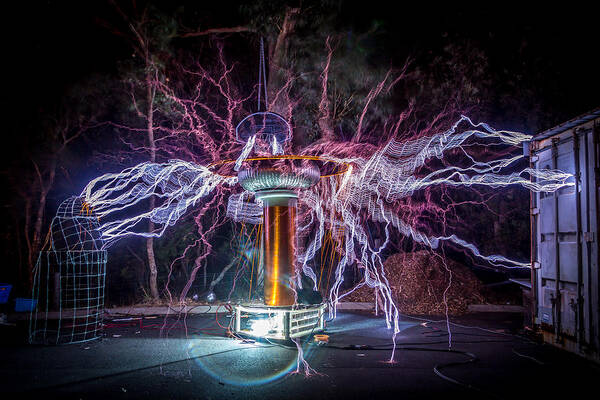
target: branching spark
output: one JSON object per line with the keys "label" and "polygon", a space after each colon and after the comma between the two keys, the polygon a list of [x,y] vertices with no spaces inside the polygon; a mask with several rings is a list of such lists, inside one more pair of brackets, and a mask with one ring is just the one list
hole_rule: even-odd
{"label": "branching spark", "polygon": [[[572,185],[570,174],[555,170],[534,170],[529,168],[507,174],[501,172],[523,156],[512,157],[484,162],[468,156],[470,165],[463,167],[449,166],[433,171],[422,177],[415,177],[416,172],[431,158],[443,158],[445,152],[454,149],[464,149],[463,145],[470,138],[497,140],[508,145],[518,145],[532,137],[515,132],[494,130],[485,124],[475,124],[464,116],[447,131],[407,142],[390,141],[368,158],[357,157],[336,159],[341,163],[349,163],[354,166],[341,176],[326,178],[318,185],[306,191],[299,201],[310,211],[300,224],[299,234],[315,236],[299,257],[302,272],[311,279],[317,291],[317,276],[309,264],[323,244],[326,226],[335,227],[344,234],[343,254],[335,270],[335,280],[329,292],[330,311],[335,318],[345,268],[357,261],[364,270],[364,284],[379,291],[388,328],[393,328],[394,335],[399,332],[399,313],[394,303],[380,252],[389,244],[391,230],[433,249],[438,248],[441,241],[447,241],[469,250],[473,255],[494,265],[510,268],[528,268],[529,264],[509,259],[500,255],[483,255],[476,246],[454,235],[428,235],[417,230],[395,212],[394,205],[397,201],[429,186],[479,186],[498,187],[510,185],[519,185],[533,191],[551,192]],[[178,160],[163,164],[144,163],[115,174],[107,174],[93,180],[81,195],[101,219],[101,231],[107,247],[120,238],[129,235],[160,236],[186,212],[220,185],[234,186],[238,178],[221,176],[212,172],[206,167]],[[247,201],[251,194],[244,192],[229,196],[227,215],[234,220],[252,224],[260,223],[262,219],[262,207],[260,203]],[[365,219],[382,224],[385,238],[380,246],[375,246],[368,239]],[[155,209],[131,215],[140,202],[153,196],[160,200]],[[158,227],[156,232],[143,232],[143,220],[152,220]],[[236,165],[247,158],[252,147],[254,136],[246,147]],[[460,123],[466,123],[469,129],[458,131]],[[115,217],[123,214],[129,215],[121,220]],[[302,285],[298,273],[296,285]]]}
{"label": "branching spark", "polygon": [[[173,160],[167,164],[143,163],[118,173],[102,175],[90,182],[80,195],[99,217],[101,224],[100,229],[106,248],[119,239],[129,235],[137,235],[147,237],[161,237],[169,225],[174,225],[188,209],[195,206],[200,199],[208,195],[220,184],[233,185],[236,178],[225,178],[211,172],[205,167],[179,160]],[[147,211],[139,212],[141,202],[152,197],[159,200],[155,208]],[[148,219],[159,227],[155,232],[146,232]],[[127,215],[120,219],[123,214]]]}
{"label": "branching spark", "polygon": [[[447,218],[449,208],[432,201],[431,191],[438,190],[445,194],[449,188],[463,188],[472,190],[518,186],[537,192],[552,192],[574,185],[572,175],[558,170],[524,168],[519,170],[518,164],[525,156],[496,156],[490,161],[477,156],[472,149],[487,147],[518,147],[531,139],[530,135],[512,131],[496,130],[484,123],[476,123],[462,115],[446,130],[435,131],[435,127],[442,125],[440,116],[424,130],[416,132],[413,140],[397,140],[402,123],[410,112],[404,113],[389,125],[388,139],[381,145],[368,144],[365,120],[368,108],[383,90],[399,81],[388,74],[368,95],[352,141],[337,142],[331,125],[327,87],[331,65],[332,46],[327,40],[328,55],[322,75],[322,94],[318,112],[322,139],[304,148],[301,154],[304,158],[323,159],[348,166],[344,173],[322,176],[318,184],[300,193],[298,219],[299,250],[295,286],[301,288],[301,272],[311,280],[314,290],[318,290],[319,281],[313,267],[329,233],[338,254],[327,296],[330,314],[334,318],[341,295],[345,269],[355,265],[364,273],[360,285],[375,288],[382,303],[387,327],[393,330],[394,340],[399,330],[399,315],[386,274],[382,252],[398,237],[403,237],[420,246],[436,250],[443,242],[461,248],[483,262],[506,268],[528,268],[529,264],[502,256],[482,254],[476,245],[447,231],[451,226]],[[201,238],[191,246],[204,246],[191,278],[211,251],[210,240],[206,235],[225,219],[220,210],[226,207],[226,216],[237,222],[261,224],[263,210],[261,202],[237,186],[237,177],[220,175],[207,166],[200,165],[199,158],[208,165],[224,159],[237,157],[233,170],[238,171],[254,151],[259,156],[289,154],[292,142],[278,141],[273,134],[267,143],[257,135],[250,136],[241,149],[236,144],[234,118],[250,95],[240,98],[231,81],[232,68],[225,63],[222,50],[219,46],[220,78],[214,78],[203,68],[187,73],[198,80],[194,97],[182,99],[162,81],[155,82],[156,88],[174,105],[176,121],[156,129],[164,134],[162,151],[170,156],[175,154],[194,161],[171,160],[167,163],[143,163],[116,173],[100,176],[87,185],[81,196],[100,218],[102,236],[107,247],[127,235],[160,237],[187,212],[201,206],[195,218]],[[293,81],[291,77],[273,97],[272,104],[286,99],[285,118],[290,122],[299,100],[289,100]],[[203,90],[225,99],[221,112],[211,108],[202,95]],[[424,230],[421,216],[427,213],[439,224],[439,232],[430,227]],[[298,343],[298,369],[310,374],[312,370],[303,358],[301,347]],[[200,149],[200,156],[190,151],[191,146],[181,146],[182,137],[193,138],[193,145]],[[209,209],[217,210],[206,228],[200,221]],[[380,242],[374,243],[370,225],[378,225]],[[411,201],[415,194],[424,195],[426,205],[417,205]],[[184,299],[191,285],[191,279],[179,299]],[[146,230],[151,220],[157,228],[150,233]],[[147,210],[150,198],[155,198],[155,208]]]}

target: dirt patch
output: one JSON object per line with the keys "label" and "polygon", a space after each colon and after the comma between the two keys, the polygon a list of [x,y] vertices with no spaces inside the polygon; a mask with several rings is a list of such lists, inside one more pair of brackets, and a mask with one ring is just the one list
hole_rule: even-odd
{"label": "dirt patch", "polygon": [[[449,315],[458,315],[466,313],[469,304],[477,304],[485,302],[482,285],[480,281],[468,267],[449,259],[444,261],[439,255],[426,251],[408,253],[401,253],[390,256],[384,263],[386,276],[389,282],[394,300],[400,312],[407,314],[432,315],[445,315],[444,293],[446,290],[446,297]],[[344,301],[369,302],[375,302],[375,292],[373,288],[363,286],[344,298]],[[451,276],[451,285],[448,287]]]}

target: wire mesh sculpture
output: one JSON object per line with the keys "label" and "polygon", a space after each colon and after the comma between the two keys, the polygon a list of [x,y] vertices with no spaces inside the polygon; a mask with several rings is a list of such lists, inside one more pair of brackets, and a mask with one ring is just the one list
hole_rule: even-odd
{"label": "wire mesh sculpture", "polygon": [[103,248],[99,220],[91,208],[79,197],[71,197],[62,203],[53,219],[46,241],[39,255],[34,271],[33,298],[37,303],[37,309],[32,311],[30,316],[29,341],[36,344],[63,344],[83,342],[99,338],[101,334],[104,299],[107,252]]}

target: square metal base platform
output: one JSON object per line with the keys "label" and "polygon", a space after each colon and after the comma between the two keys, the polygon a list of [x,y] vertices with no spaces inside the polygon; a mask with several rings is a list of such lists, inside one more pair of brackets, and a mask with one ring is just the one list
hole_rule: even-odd
{"label": "square metal base platform", "polygon": [[234,332],[240,334],[252,337],[285,340],[304,336],[324,330],[324,317],[326,309],[326,304],[322,303],[317,305],[300,305],[281,307],[274,307],[263,305],[237,305],[234,307],[235,311]]}

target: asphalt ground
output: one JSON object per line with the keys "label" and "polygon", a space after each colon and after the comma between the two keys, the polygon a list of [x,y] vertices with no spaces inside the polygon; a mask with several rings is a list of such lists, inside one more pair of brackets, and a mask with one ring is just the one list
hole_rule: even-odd
{"label": "asphalt ground", "polygon": [[[386,328],[385,320],[368,313],[344,312],[327,324],[326,332],[330,337],[329,345],[319,346],[308,340],[301,346],[311,369],[308,377],[304,371],[296,373],[298,351],[294,344],[245,341],[227,337],[226,332],[218,325],[214,314],[188,316],[184,324],[181,319],[160,317],[121,321],[107,320],[102,339],[86,343],[57,346],[34,346],[23,343],[27,324],[0,327],[0,391],[2,398],[81,399],[294,399],[448,398],[475,399],[497,398],[506,399],[534,398],[549,399],[599,392],[600,367],[577,356],[520,336],[521,314],[471,314],[451,321],[451,348],[445,321],[431,322],[402,317],[393,362],[389,361],[392,354],[391,331]],[[220,313],[218,323],[228,325],[228,317]]]}

